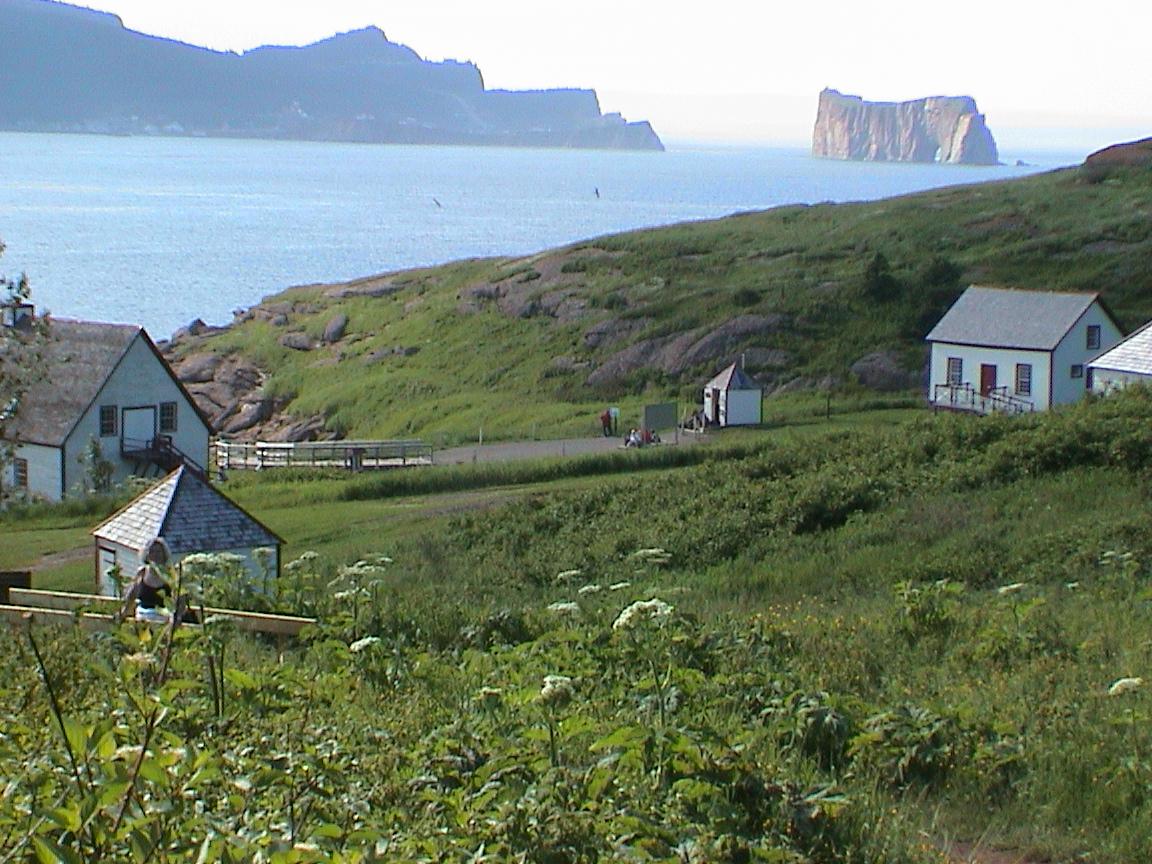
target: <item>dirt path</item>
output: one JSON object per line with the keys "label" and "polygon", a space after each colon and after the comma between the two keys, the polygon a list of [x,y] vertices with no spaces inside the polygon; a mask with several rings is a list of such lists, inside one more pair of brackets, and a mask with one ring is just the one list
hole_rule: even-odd
{"label": "dirt path", "polygon": [[[576,456],[621,450],[623,441],[622,437],[588,437],[578,438],[533,441],[500,442],[492,444],[481,444],[438,450],[433,453],[433,463],[438,465],[501,462],[535,458]],[[681,434],[677,444],[670,437],[669,443],[658,446],[688,446],[698,442],[698,436]]]}

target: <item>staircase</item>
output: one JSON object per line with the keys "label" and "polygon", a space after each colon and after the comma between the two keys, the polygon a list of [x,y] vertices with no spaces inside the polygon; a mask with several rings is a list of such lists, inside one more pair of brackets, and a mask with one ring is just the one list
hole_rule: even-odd
{"label": "staircase", "polygon": [[123,459],[133,462],[133,475],[141,477],[163,476],[183,465],[202,479],[207,479],[206,469],[174,445],[169,435],[159,435],[147,440],[121,439],[120,450]]}

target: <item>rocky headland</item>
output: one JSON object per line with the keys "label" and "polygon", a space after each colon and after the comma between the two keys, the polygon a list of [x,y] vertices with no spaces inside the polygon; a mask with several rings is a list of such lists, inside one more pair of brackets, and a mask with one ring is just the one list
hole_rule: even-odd
{"label": "rocky headland", "polygon": [[849,160],[913,162],[935,162],[976,165],[994,165],[999,163],[998,148],[985,120],[971,97],[932,97],[904,102],[867,102],[857,96],[845,95],[835,90],[825,89],[820,95],[812,151],[816,157]]}
{"label": "rocky headland", "polygon": [[518,92],[486,89],[480,70],[472,62],[428,62],[407,46],[393,43],[376,27],[341,34],[304,47],[265,46],[241,54],[215,51],[128,30],[117,16],[47,0],[1,0],[0,5],[0,94],[0,130],[11,131],[233,137],[408,144],[527,146],[663,150],[661,141],[648,122],[627,122],[618,114],[603,114],[594,90],[565,89]]}

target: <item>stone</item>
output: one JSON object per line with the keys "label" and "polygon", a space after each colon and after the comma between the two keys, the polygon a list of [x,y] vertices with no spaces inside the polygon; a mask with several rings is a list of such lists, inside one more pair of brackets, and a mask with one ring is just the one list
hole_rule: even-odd
{"label": "stone", "polygon": [[174,366],[174,370],[179,380],[187,384],[194,383],[207,383],[214,379],[223,362],[223,358],[219,355],[208,353],[189,355]]}
{"label": "stone", "polygon": [[347,314],[340,313],[331,318],[325,327],[322,339],[325,343],[330,344],[340,341],[344,337],[349,321]]}
{"label": "stone", "polygon": [[279,341],[282,346],[295,350],[302,351],[309,351],[314,348],[314,344],[312,340],[306,333],[295,331],[284,334]]}

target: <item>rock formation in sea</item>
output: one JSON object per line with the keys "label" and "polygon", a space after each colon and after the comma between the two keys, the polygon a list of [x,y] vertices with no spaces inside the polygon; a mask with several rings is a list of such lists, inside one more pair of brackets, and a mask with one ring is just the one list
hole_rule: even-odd
{"label": "rock formation in sea", "polygon": [[344,33],[304,47],[261,47],[241,54],[215,51],[128,30],[117,16],[49,0],[0,0],[0,130],[138,135],[177,135],[414,144],[457,144],[662,150],[662,143],[648,122],[627,122],[618,114],[602,114],[596,92],[582,88],[518,92],[486,89],[480,70],[473,63],[425,60],[408,47],[392,42],[376,27]]}
{"label": "rock formation in sea", "polygon": [[820,95],[817,117],[813,135],[813,155],[826,158],[872,161],[929,162],[980,165],[999,165],[999,155],[995,141],[972,97],[932,97],[904,102],[870,102],[826,88]]}

